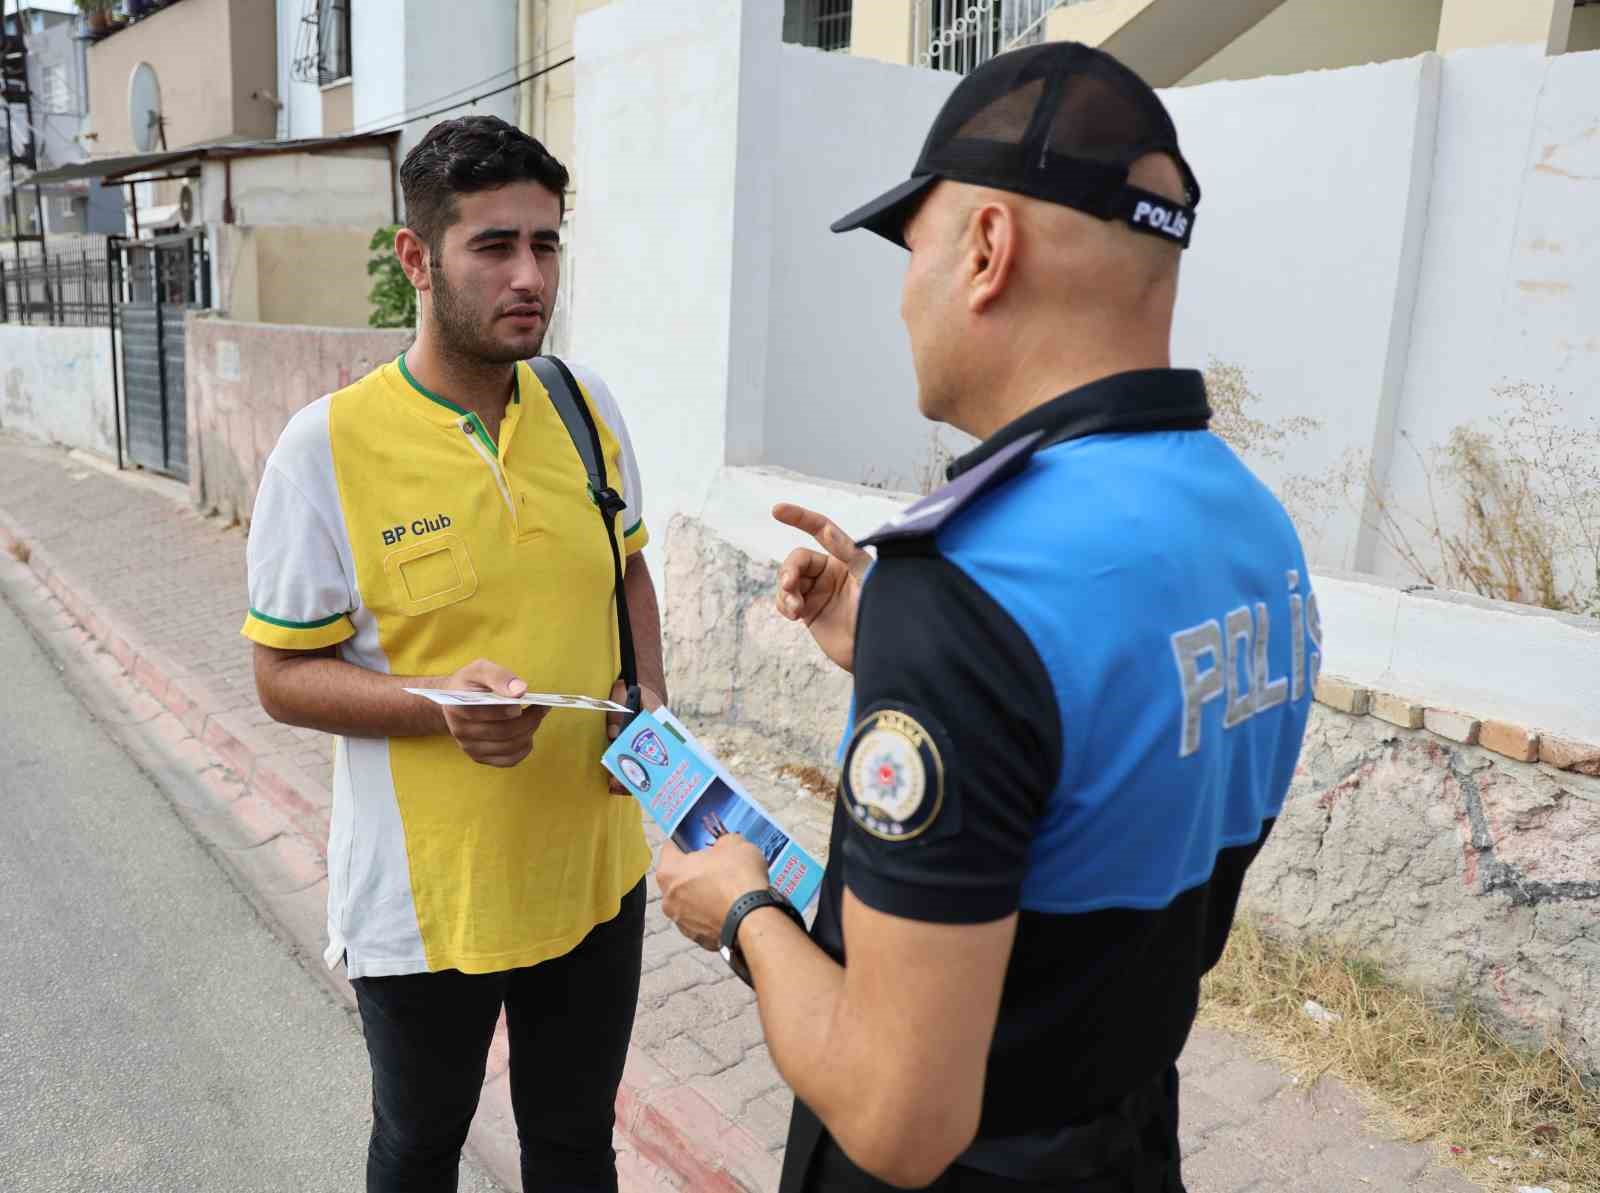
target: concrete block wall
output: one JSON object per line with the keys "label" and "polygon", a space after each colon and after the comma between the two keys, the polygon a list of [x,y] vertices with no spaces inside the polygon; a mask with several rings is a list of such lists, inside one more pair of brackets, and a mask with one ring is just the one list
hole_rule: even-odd
{"label": "concrete block wall", "polygon": [[[1248,875],[1241,903],[1280,934],[1344,941],[1377,960],[1390,975],[1421,987],[1447,1008],[1461,997],[1473,1002],[1506,1037],[1529,1047],[1556,1039],[1581,1070],[1600,1077],[1600,778],[1600,744],[1572,741],[1509,722],[1480,721],[1469,712],[1428,708],[1402,697],[1325,678],[1320,685],[1299,769],[1276,829]],[[1423,725],[1393,723],[1394,708],[1416,709]],[[1340,710],[1369,704],[1371,714]]]}
{"label": "concrete block wall", "polygon": [[310,402],[348,384],[405,350],[413,336],[406,330],[346,329],[234,322],[192,314],[188,317],[185,360],[188,422],[190,496],[197,507],[247,522],[251,512],[265,461],[290,417]]}
{"label": "concrete block wall", "polygon": [[[1427,989],[1444,1006],[1467,997],[1508,1037],[1530,1045],[1556,1038],[1581,1067],[1600,1076],[1600,726],[1581,699],[1569,707],[1538,698],[1541,687],[1572,694],[1576,675],[1600,672],[1600,625],[1358,581],[1313,575],[1325,626],[1326,659],[1300,765],[1277,828],[1251,872],[1242,902],[1280,934],[1346,941],[1376,958],[1391,975]],[[755,514],[780,497],[815,505],[858,536],[877,524],[892,500],[868,501],[785,472],[728,469],[705,518],[674,517],[665,534],[667,666],[674,707],[699,723],[726,727],[830,773],[850,714],[850,678],[820,657],[805,630],[776,616],[772,602],[779,559],[801,539]],[[1505,650],[1539,660],[1522,692],[1509,679],[1495,700],[1471,703],[1503,670],[1492,651],[1472,652],[1486,637],[1483,618],[1498,618]],[[1407,652],[1428,651],[1441,635],[1457,640],[1454,654],[1431,653],[1441,682],[1406,664]],[[1397,616],[1396,601],[1431,601],[1426,615]],[[1476,667],[1479,688],[1461,682]],[[1381,628],[1368,614],[1389,610]]]}
{"label": "concrete block wall", "polygon": [[666,538],[667,587],[673,595],[664,622],[666,663],[674,710],[699,724],[747,726],[798,760],[826,766],[846,728],[850,698],[850,677],[819,654],[805,629],[778,616],[773,603],[779,563],[749,555],[698,520],[678,516],[668,524]]}
{"label": "concrete block wall", "polygon": [[116,452],[113,364],[109,329],[0,324],[0,429],[43,441],[83,450],[114,460]]}

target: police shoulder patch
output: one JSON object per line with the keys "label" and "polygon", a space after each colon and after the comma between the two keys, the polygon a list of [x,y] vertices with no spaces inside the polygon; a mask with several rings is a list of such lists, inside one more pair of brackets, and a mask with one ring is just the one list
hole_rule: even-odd
{"label": "police shoulder patch", "polygon": [[890,842],[916,838],[933,825],[944,803],[945,777],[943,760],[933,735],[909,711],[885,709],[868,714],[856,728],[847,754],[841,788],[847,811],[855,822],[870,835]]}
{"label": "police shoulder patch", "polygon": [[1043,431],[1035,431],[1008,445],[986,460],[943,487],[908,507],[870,535],[860,541],[859,546],[882,546],[900,541],[931,537],[957,517],[961,511],[985,493],[1020,472],[1043,439]]}

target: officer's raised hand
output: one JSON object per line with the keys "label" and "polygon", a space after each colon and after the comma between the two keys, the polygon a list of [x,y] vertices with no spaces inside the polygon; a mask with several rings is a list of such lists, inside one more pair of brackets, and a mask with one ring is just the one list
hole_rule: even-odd
{"label": "officer's raised hand", "polygon": [[810,534],[825,550],[826,554],[800,547],[789,553],[780,570],[776,606],[780,616],[805,624],[824,653],[843,670],[852,671],[856,621],[862,582],[874,559],[833,522],[815,511],[783,502],[772,509],[775,520]]}
{"label": "officer's raised hand", "polygon": [[[516,705],[447,706],[441,708],[448,731],[463,751],[476,762],[494,767],[513,767],[531,754],[533,737],[550,709],[540,706],[521,707]],[[519,697],[528,691],[526,683],[509,670],[485,659],[477,659],[457,671],[440,685],[452,690],[481,690],[508,697]]]}

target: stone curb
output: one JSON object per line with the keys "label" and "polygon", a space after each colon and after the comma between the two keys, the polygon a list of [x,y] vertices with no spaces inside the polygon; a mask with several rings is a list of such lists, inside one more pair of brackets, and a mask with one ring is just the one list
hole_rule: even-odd
{"label": "stone curb", "polygon": [[[164,732],[160,718],[152,727],[171,747],[191,735],[238,777],[244,792],[226,801],[226,814],[245,837],[262,845],[289,830],[297,841],[277,850],[274,859],[290,877],[289,890],[257,889],[306,951],[319,956],[326,877],[327,815],[314,797],[329,790],[292,762],[276,757],[249,725],[242,724],[203,683],[165,655],[143,643],[139,634],[101,604],[89,587],[73,579],[10,513],[0,508],[0,551],[27,556],[22,561],[75,622],[172,718]],[[750,1132],[728,1120],[707,1097],[677,1081],[639,1048],[630,1046],[616,1105],[617,1126],[643,1159],[666,1170],[698,1193],[756,1193],[776,1185],[777,1161]],[[520,1178],[518,1146],[506,1076],[504,1031],[497,1029],[473,1137],[476,1152],[495,1177],[514,1188]],[[210,768],[207,759],[189,757],[197,772]],[[354,1006],[347,982],[338,982],[339,989]]]}
{"label": "stone curb", "polygon": [[1495,719],[1481,719],[1454,709],[1429,705],[1419,699],[1371,688],[1337,676],[1318,676],[1313,694],[1318,704],[1352,716],[1371,716],[1402,728],[1421,729],[1457,744],[1476,745],[1513,760],[1528,763],[1541,763],[1555,769],[1600,778],[1600,745],[1590,744]]}

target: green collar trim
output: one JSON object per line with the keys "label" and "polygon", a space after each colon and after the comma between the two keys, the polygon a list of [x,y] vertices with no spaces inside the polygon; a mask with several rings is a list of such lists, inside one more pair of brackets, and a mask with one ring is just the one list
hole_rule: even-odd
{"label": "green collar trim", "polygon": [[[407,366],[404,351],[396,359],[396,363],[404,379],[421,395],[465,419],[471,431],[475,434],[488,450],[491,456],[498,458],[499,454],[498,447],[489,438],[482,422],[475,414],[439,395],[430,390],[415,379]],[[514,371],[514,388],[516,385],[516,377]]]}
{"label": "green collar trim", "polygon": [[408,368],[404,351],[396,359],[399,370],[407,382],[423,396],[458,415],[465,416],[470,416],[470,412],[464,408],[433,392],[416,380]]}

